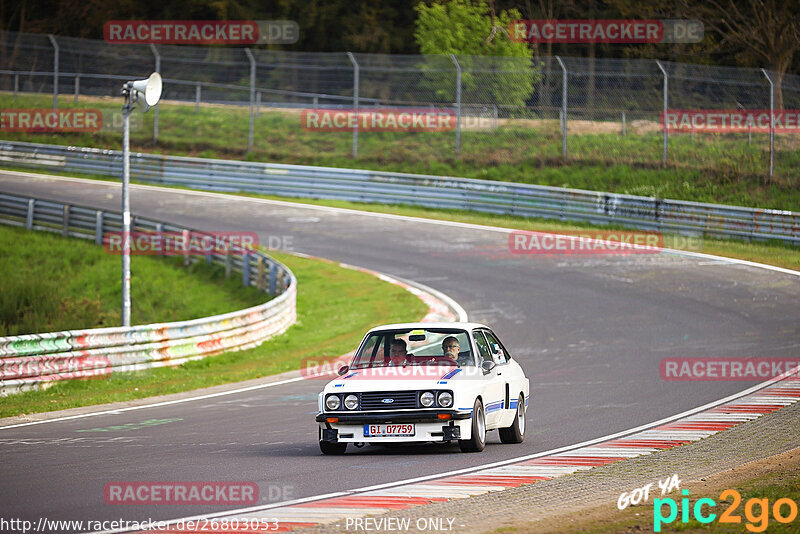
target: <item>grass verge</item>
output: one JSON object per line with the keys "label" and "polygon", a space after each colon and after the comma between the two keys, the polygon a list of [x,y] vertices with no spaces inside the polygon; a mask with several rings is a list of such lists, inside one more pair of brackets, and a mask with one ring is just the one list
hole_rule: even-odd
{"label": "grass verge", "polygon": [[0,398],[0,417],[5,417],[128,400],[180,392],[271,375],[298,368],[305,358],[318,359],[337,356],[354,349],[367,329],[378,324],[419,320],[428,310],[419,299],[400,287],[386,283],[368,274],[343,268],[333,263],[302,258],[270,251],[271,255],[289,267],[298,278],[297,321],[286,333],[249,350],[228,353],[188,363],[175,368],[159,368],[130,373],[113,373],[106,378],[61,382],[44,391],[36,391]]}
{"label": "grass verge", "polygon": [[[159,141],[153,145],[153,114],[134,116],[140,126],[131,132],[132,150],[145,152],[368,169],[501,180],[667,198],[789,210],[800,208],[800,156],[798,136],[776,135],[775,175],[770,182],[765,179],[769,165],[768,134],[754,134],[751,145],[744,134],[698,134],[693,141],[687,134],[670,136],[667,168],[662,168],[662,135],[657,131],[642,131],[623,136],[618,133],[595,133],[596,127],[609,124],[601,121],[570,122],[567,163],[561,159],[561,134],[556,121],[509,120],[490,130],[461,132],[462,152],[456,157],[454,132],[430,133],[360,132],[357,158],[351,157],[352,136],[351,132],[319,132],[302,129],[299,111],[264,109],[255,120],[253,151],[247,151],[249,112],[247,107],[204,105],[197,110],[191,105],[163,101],[159,106]],[[121,140],[120,129],[87,133],[3,133],[2,139],[119,149]],[[0,108],[51,108],[51,95],[18,95],[0,91]],[[120,112],[120,99],[82,97],[76,105],[71,98],[61,97],[60,107],[92,107],[109,114]]]}

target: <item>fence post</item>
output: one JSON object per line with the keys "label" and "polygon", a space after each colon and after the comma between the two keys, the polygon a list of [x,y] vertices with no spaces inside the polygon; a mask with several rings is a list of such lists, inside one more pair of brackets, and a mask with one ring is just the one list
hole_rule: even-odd
{"label": "fence post", "polygon": [[195,113],[199,112],[199,108],[201,99],[201,82],[197,82],[196,86],[195,97]]}
{"label": "fence post", "polygon": [[250,62],[250,110],[249,127],[248,144],[248,152],[252,151],[254,142],[254,121],[255,91],[256,69],[256,64],[254,56],[249,48],[245,48],[244,50]]}
{"label": "fence post", "polygon": [[[159,102],[154,107],[153,137],[153,144],[157,143],[158,139],[159,129]],[[161,60],[160,55],[156,47],[153,43],[150,43],[150,49],[154,56],[155,60],[155,72],[158,72],[160,75],[161,67]]]}
{"label": "fence post", "polygon": [[269,276],[269,294],[275,296],[276,294],[277,272],[278,269],[277,264],[273,263],[271,265]]}
{"label": "fence post", "polygon": [[244,251],[242,255],[242,283],[244,287],[248,287],[250,283],[250,262],[249,264],[250,255],[248,251]]}
{"label": "fence post", "polygon": [[188,266],[190,263],[190,247],[191,237],[189,229],[182,229],[182,236],[184,247],[183,256],[184,254],[184,266]]}
{"label": "fence post", "polygon": [[104,216],[104,212],[100,210],[96,211],[95,232],[95,242],[98,246],[103,244],[103,236]]}
{"label": "fence post", "polygon": [[622,136],[626,136],[626,114],[624,110],[622,113]]}
{"label": "fence post", "polygon": [[662,165],[666,167],[668,146],[668,137],[667,122],[666,122],[668,110],[668,73],[663,67],[660,61],[656,60],[657,65],[663,74],[663,115],[662,119],[663,129],[663,144]]}
{"label": "fence post", "polygon": [[257,255],[257,287],[259,291],[263,291],[264,287],[264,263],[262,255]]}
{"label": "fence post", "polygon": [[360,80],[359,66],[354,56],[351,52],[347,52],[347,55],[353,66],[354,71],[353,100],[353,107],[355,115],[355,127],[353,131],[353,139],[352,156],[356,158],[358,150],[358,119],[359,97],[359,78]]}
{"label": "fence post", "polygon": [[58,92],[59,70],[59,59],[60,51],[59,46],[53,34],[48,34],[48,37],[54,49],[54,66],[53,89],[53,108],[55,111],[58,107]]}
{"label": "fence post", "polygon": [[28,199],[28,207],[26,219],[26,229],[30,231],[33,227],[34,216],[35,206],[35,199]]}
{"label": "fence post", "polygon": [[456,154],[460,154],[461,136],[461,125],[462,111],[461,102],[462,90],[461,85],[462,73],[460,65],[454,54],[449,54],[456,68]]}
{"label": "fence post", "polygon": [[765,69],[760,69],[767,79],[770,85],[770,132],[769,136],[770,150],[770,156],[769,177],[770,181],[773,177],[774,171],[774,84],[771,78]]}
{"label": "fence post", "polygon": [[80,75],[76,75],[75,77],[74,86],[74,103],[78,103],[79,96],[80,90]]}
{"label": "fence post", "polygon": [[70,207],[67,203],[63,207],[63,215],[62,220],[63,224],[62,231],[62,237],[69,237],[70,212]]}
{"label": "fence post", "polygon": [[14,97],[16,98],[18,94],[19,88],[19,74],[15,72],[14,79]]}
{"label": "fence post", "polygon": [[563,119],[562,124],[562,157],[565,162],[567,159],[567,114],[568,110],[567,103],[568,73],[565,65],[560,57],[561,56],[555,56],[562,70],[563,75],[562,78],[562,107],[561,111]]}
{"label": "fence post", "polygon": [[277,285],[276,290],[278,295],[282,294],[285,290],[286,286],[286,274],[284,270],[280,269],[277,275]]}

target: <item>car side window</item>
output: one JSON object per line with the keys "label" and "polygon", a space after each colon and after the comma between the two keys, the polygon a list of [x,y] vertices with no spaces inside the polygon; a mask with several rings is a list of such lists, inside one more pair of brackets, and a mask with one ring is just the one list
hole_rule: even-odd
{"label": "car side window", "polygon": [[510,359],[510,355],[507,354],[504,348],[494,334],[489,331],[483,331],[487,339],[490,350],[495,362],[499,364],[506,364]]}
{"label": "car side window", "polygon": [[475,340],[481,360],[481,362],[486,361],[493,361],[488,345],[484,336],[482,332],[478,330],[473,331],[473,336]]}

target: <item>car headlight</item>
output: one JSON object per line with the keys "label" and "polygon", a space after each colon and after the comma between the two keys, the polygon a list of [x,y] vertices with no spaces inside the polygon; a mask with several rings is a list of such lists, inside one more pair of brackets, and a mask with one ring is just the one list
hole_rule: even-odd
{"label": "car headlight", "polygon": [[447,391],[439,392],[438,399],[438,404],[442,407],[448,408],[452,406],[453,402],[453,397],[451,393]]}
{"label": "car headlight", "polygon": [[435,399],[434,394],[429,391],[425,391],[420,396],[420,404],[424,407],[429,407],[433,406]]}
{"label": "car headlight", "polygon": [[346,396],[344,400],[344,406],[349,410],[355,410],[358,406],[358,397],[351,394]]}
{"label": "car headlight", "polygon": [[339,409],[341,402],[339,396],[335,395],[330,395],[326,397],[325,403],[327,410],[335,410]]}

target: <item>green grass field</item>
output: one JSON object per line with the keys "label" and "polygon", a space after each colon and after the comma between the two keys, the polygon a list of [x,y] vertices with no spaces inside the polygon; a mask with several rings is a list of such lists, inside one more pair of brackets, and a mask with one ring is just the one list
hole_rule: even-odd
{"label": "green grass field", "polygon": [[[53,234],[0,225],[0,295],[0,336],[52,331],[120,326],[121,322],[121,259],[88,241],[63,237]],[[269,300],[269,296],[252,288],[245,288],[238,277],[224,278],[224,268],[199,262],[187,267],[183,267],[183,258],[158,258],[150,256],[132,256],[131,261],[132,324],[141,324],[185,320],[228,312],[257,305]]]}
{"label": "green grass field", "polygon": [[[661,168],[661,134],[653,131],[622,136],[617,133],[590,133],[595,129],[577,124],[568,141],[569,162],[561,160],[561,135],[556,121],[539,121],[534,127],[522,121],[498,125],[498,130],[462,132],[462,155],[454,155],[454,133],[390,133],[362,132],[359,137],[359,156],[351,158],[351,132],[320,133],[301,129],[299,112],[263,110],[256,120],[254,150],[246,153],[249,118],[248,108],[204,105],[196,113],[193,105],[161,103],[158,145],[152,143],[153,112],[137,117],[141,127],[132,132],[132,149],[139,151],[272,162],[358,168],[511,181],[668,198],[792,210],[800,210],[800,139],[785,135],[776,136],[776,172],[772,183],[766,185],[764,180],[769,164],[767,134],[754,134],[752,146],[741,134],[698,134],[693,142],[687,134],[670,137],[668,167]],[[93,133],[2,133],[2,139],[120,149],[120,131]],[[52,97],[0,93],[0,108],[51,107]],[[83,98],[77,105],[66,95],[59,104],[64,107],[90,107],[118,113],[122,105],[119,99]]]}
{"label": "green grass field", "polygon": [[[425,305],[408,291],[364,273],[343,268],[333,263],[302,258],[270,251],[271,255],[289,267],[298,278],[297,321],[286,333],[249,350],[227,353],[171,368],[150,369],[133,373],[114,373],[107,378],[61,382],[48,389],[0,398],[0,417],[26,414],[161,395],[266,376],[298,368],[304,360],[335,357],[354,349],[367,329],[380,324],[418,320],[427,312]],[[94,326],[98,313],[82,311],[90,301],[109,325],[119,325],[119,257],[107,255],[101,248],[83,241],[0,226],[0,271],[15,273],[12,278],[3,277],[0,292],[5,298],[7,288],[17,295],[13,301],[3,298],[3,314],[23,315],[36,332],[65,328]],[[134,257],[132,272],[133,323],[183,319],[238,309],[266,301],[267,296],[251,288],[242,288],[238,277],[224,280],[224,270],[209,269],[200,262],[187,270],[181,264],[150,257]],[[39,307],[47,292],[55,292],[53,318],[43,310],[24,312]],[[32,268],[23,268],[46,250],[57,259]],[[66,299],[74,320],[61,319],[60,298]],[[90,320],[78,325],[79,316]],[[18,316],[13,324],[21,324]]]}

